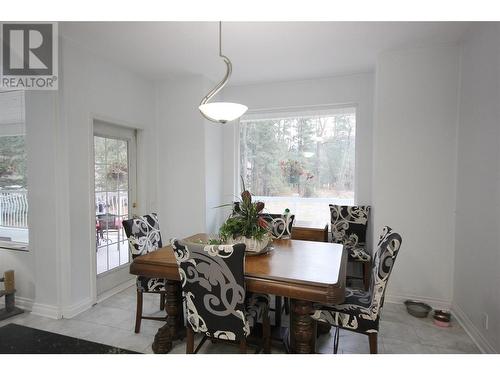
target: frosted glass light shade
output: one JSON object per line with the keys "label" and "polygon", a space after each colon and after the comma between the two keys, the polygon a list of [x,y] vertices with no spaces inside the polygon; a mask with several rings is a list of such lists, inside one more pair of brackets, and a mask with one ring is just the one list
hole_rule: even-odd
{"label": "frosted glass light shade", "polygon": [[211,102],[199,106],[199,109],[205,116],[223,124],[237,119],[243,115],[248,109],[248,107],[244,105],[236,103],[224,102]]}

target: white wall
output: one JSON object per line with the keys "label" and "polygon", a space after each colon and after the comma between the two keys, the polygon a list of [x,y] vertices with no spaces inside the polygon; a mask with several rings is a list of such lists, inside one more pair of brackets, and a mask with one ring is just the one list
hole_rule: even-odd
{"label": "white wall", "polygon": [[30,253],[25,253],[1,250],[0,255],[0,271],[9,268],[15,269],[19,301],[25,306],[40,314],[56,317],[72,315],[82,309],[90,306],[92,301],[94,276],[92,271],[95,246],[94,206],[91,202],[93,189],[92,118],[103,119],[115,124],[140,129],[138,135],[138,211],[142,213],[157,209],[157,144],[155,116],[155,93],[153,84],[97,57],[71,41],[61,38],[59,62],[60,70],[59,92],[26,92],[26,117],[28,164],[28,196],[30,208]]}
{"label": "white wall", "polygon": [[25,252],[1,249],[0,254],[0,274],[9,269],[15,269],[17,298],[20,307],[31,309],[39,314],[53,316],[57,314],[57,310],[54,306],[58,304],[58,276],[60,272],[58,264],[57,254],[54,249],[55,240],[54,235],[58,221],[56,216],[57,198],[56,176],[58,172],[55,164],[56,158],[57,139],[55,133],[57,126],[57,92],[26,92],[25,98],[26,112],[25,120],[26,124],[26,137],[28,181],[28,201],[30,209],[29,218],[29,252]]}
{"label": "white wall", "polygon": [[375,236],[387,224],[402,235],[403,243],[388,288],[388,299],[412,297],[429,300],[433,306],[450,305],[453,291],[454,227],[457,111],[458,91],[459,47],[454,45],[443,45],[438,47],[401,50],[386,53],[378,59],[376,75],[376,105],[373,144],[373,213]]}
{"label": "white wall", "polygon": [[[463,43],[461,65],[461,84],[457,191],[455,275],[453,305],[472,335],[485,351],[500,353],[500,184],[500,26],[496,24],[474,25]],[[489,315],[489,330],[484,329],[484,313]]]}
{"label": "white wall", "polygon": [[[372,199],[371,191],[372,157],[373,79],[373,73],[360,73],[319,79],[238,86],[230,86],[223,91],[224,100],[237,102],[247,105],[250,111],[323,105],[355,104],[357,108],[355,186],[355,201],[359,204],[370,204]],[[224,184],[223,199],[226,203],[231,201],[239,192],[235,190],[235,164],[237,151],[235,133],[236,127],[229,124],[224,127]]]}
{"label": "white wall", "polygon": [[[447,45],[438,47],[388,52],[378,59],[376,91],[377,127],[373,126],[374,75],[370,73],[342,76],[313,80],[227,87],[224,92],[224,100],[243,103],[253,110],[331,104],[354,103],[358,105],[356,156],[356,202],[373,204],[372,225],[374,244],[383,225],[391,225],[403,235],[404,245],[389,287],[389,298],[396,300],[408,297],[423,298],[439,306],[450,306],[453,286],[454,224],[457,107],[458,97],[458,45]],[[235,191],[235,126],[225,126],[224,131],[224,182],[223,201],[230,201]],[[433,214],[438,206],[440,215]],[[425,246],[421,245],[425,237]]]}
{"label": "white wall", "polygon": [[91,203],[93,188],[92,184],[93,178],[92,150],[93,146],[93,119],[97,118],[117,125],[139,129],[138,142],[138,213],[146,213],[156,209],[157,168],[156,159],[157,142],[154,110],[155,104],[153,84],[138,77],[114,64],[109,63],[97,57],[90,52],[68,40],[62,39],[62,77],[61,100],[62,114],[66,137],[62,142],[67,148],[67,177],[68,181],[69,213],[68,241],[70,252],[69,259],[70,279],[69,302],[71,306],[81,303],[92,296],[92,282],[93,276],[91,270],[95,244],[94,207]]}
{"label": "white wall", "polygon": [[224,219],[224,210],[218,206],[224,203],[222,198],[223,190],[223,136],[223,126],[209,121],[205,121],[205,184],[206,206],[206,232],[212,234],[217,234],[220,227]]}
{"label": "white wall", "polygon": [[[465,40],[460,64],[460,47],[455,45],[392,51],[379,56],[376,72],[301,81],[235,86],[224,89],[224,99],[244,103],[252,110],[334,104],[356,104],[358,108],[356,150],[356,201],[360,204],[373,204],[372,225],[375,241],[382,225],[389,225],[402,234],[403,245],[389,284],[388,299],[397,300],[410,297],[428,300],[434,307],[451,305],[486,350],[500,350],[500,272],[499,242],[500,168],[500,131],[498,127],[500,91],[500,31],[497,25],[475,26]],[[19,301],[42,314],[53,316],[69,315],[90,304],[92,295],[93,208],[91,203],[92,117],[138,129],[139,213],[158,211],[165,242],[172,236],[182,237],[197,232],[217,232],[224,211],[212,208],[231,201],[235,192],[236,126],[213,124],[203,119],[196,106],[212,85],[204,77],[194,76],[165,81],[155,85],[95,56],[64,38],[60,50],[61,79],[59,92],[27,93],[26,127],[27,131],[30,216],[30,253],[0,250],[0,271],[16,268]],[[483,329],[484,311],[489,315],[490,330]]]}
{"label": "white wall", "polygon": [[203,118],[197,108],[201,98],[210,90],[210,82],[202,76],[192,76],[162,82],[158,86],[158,105],[157,110],[158,136],[162,143],[159,149],[159,210],[161,218],[162,235],[167,239],[174,237],[180,238],[197,233],[206,232],[213,233],[218,227],[218,212],[212,208],[220,204],[222,172],[222,137],[220,125],[210,123]]}
{"label": "white wall", "polygon": [[159,208],[162,232],[163,237],[167,240],[172,237],[182,237],[191,234],[204,231],[206,218],[204,208],[205,204],[204,147],[204,125],[202,119],[193,109],[193,103],[197,103],[202,92],[202,79],[194,78],[165,82],[159,85],[157,93],[157,109],[158,137],[163,140],[158,152],[159,172]]}
{"label": "white wall", "polygon": [[59,92],[27,93],[26,115],[30,217],[30,252],[0,251],[0,272],[12,268],[16,270],[19,303],[37,313],[53,317],[71,316],[90,306],[94,297],[93,255],[95,243],[94,210],[92,202],[92,166],[93,118],[121,126],[138,129],[138,213],[158,212],[163,236],[166,241],[173,236],[181,237],[198,232],[215,232],[220,223],[220,210],[212,208],[221,204],[222,180],[222,131],[220,127],[203,119],[197,109],[197,104],[210,88],[211,83],[203,77],[189,77],[175,81],[162,82],[158,87],[118,66],[101,59],[73,42],[62,38],[60,42],[60,79]]}

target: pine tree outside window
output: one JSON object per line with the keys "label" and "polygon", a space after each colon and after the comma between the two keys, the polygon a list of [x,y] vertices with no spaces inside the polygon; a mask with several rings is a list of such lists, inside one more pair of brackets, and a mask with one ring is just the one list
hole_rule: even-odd
{"label": "pine tree outside window", "polygon": [[297,220],[330,222],[328,204],[353,204],[354,200],[356,108],[350,107],[302,111],[293,113],[287,112],[250,114],[240,121],[240,140],[239,171],[248,189],[255,196],[266,203],[266,208],[269,213],[282,213],[287,207],[296,215]]}

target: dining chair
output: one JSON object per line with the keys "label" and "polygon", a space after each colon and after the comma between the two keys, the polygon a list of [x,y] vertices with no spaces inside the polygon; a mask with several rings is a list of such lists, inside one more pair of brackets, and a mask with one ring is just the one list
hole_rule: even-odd
{"label": "dining chair", "polygon": [[[258,215],[263,218],[266,222],[268,226],[270,232],[273,238],[280,239],[291,239],[292,228],[295,217],[295,215],[291,215],[262,213]],[[289,310],[290,310],[288,297],[284,297],[283,304],[281,296],[275,296],[275,308],[270,310],[275,312],[275,325],[280,328],[281,324],[281,315],[284,309],[285,314],[289,316]]]}
{"label": "dining chair", "polygon": [[339,329],[341,328],[363,334],[368,335],[369,339],[370,354],[376,354],[378,351],[377,337],[379,329],[380,316],[383,306],[386,287],[402,242],[401,236],[397,233],[393,232],[391,228],[387,226],[383,228],[379,241],[372,268],[372,276],[369,291],[346,288],[345,300],[342,304],[334,305],[315,305],[315,310],[312,316],[315,320],[329,324],[336,327],[334,338],[334,353],[337,353],[339,340]]}
{"label": "dining chair", "polygon": [[273,214],[263,213],[258,215],[263,218],[266,222],[268,226],[270,232],[274,238],[281,239],[290,239],[292,231],[293,223],[296,215]]}
{"label": "dining chair", "polygon": [[[348,252],[348,261],[362,265],[363,273],[362,278],[365,290],[368,290],[370,283],[371,256],[366,246],[366,236],[370,206],[356,206],[336,205],[330,204],[332,242],[343,244]],[[347,277],[353,279],[360,278],[349,274]]]}
{"label": "dining chair", "polygon": [[[158,218],[155,212],[150,214],[121,221],[129,243],[129,247],[133,258],[155,251],[162,247],[162,242]],[[165,279],[161,278],[154,278],[142,276],[138,276],[136,280],[137,299],[136,310],[135,333],[139,333],[142,319],[166,321],[166,317],[157,317],[143,316],[143,293],[154,293],[160,295],[160,310],[164,310],[166,294],[165,285]]]}
{"label": "dining chair", "polygon": [[[265,353],[270,353],[269,296],[262,294],[246,293],[244,279],[245,244],[223,245],[209,245],[198,243],[189,243],[173,239],[171,243],[179,269],[179,273],[186,306],[187,318],[187,325],[186,354],[192,354],[197,353],[207,338],[216,341],[239,343],[241,353],[247,353],[247,337],[258,321],[262,321],[262,345]],[[194,333],[203,333],[203,338],[195,349],[194,344]]]}

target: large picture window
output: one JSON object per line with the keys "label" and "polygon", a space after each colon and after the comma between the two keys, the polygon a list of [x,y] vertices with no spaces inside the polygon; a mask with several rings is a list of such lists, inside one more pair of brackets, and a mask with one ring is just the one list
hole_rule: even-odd
{"label": "large picture window", "polygon": [[329,204],[354,204],[354,185],[356,118],[355,107],[330,109],[312,110],[293,113],[249,115],[240,121],[240,173],[248,190],[253,194],[266,203],[266,211],[270,213],[281,213],[287,208],[296,215],[297,220],[329,222]]}
{"label": "large picture window", "polygon": [[0,247],[15,249],[27,249],[28,239],[28,210],[26,165],[27,157],[25,141],[25,123],[24,93],[20,91],[0,92]]}

